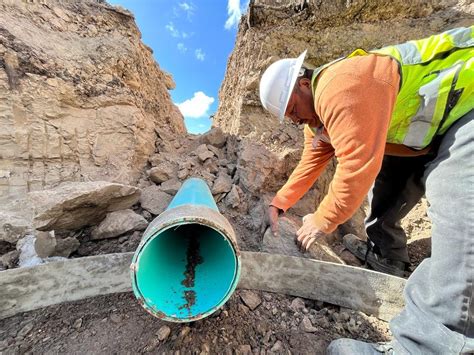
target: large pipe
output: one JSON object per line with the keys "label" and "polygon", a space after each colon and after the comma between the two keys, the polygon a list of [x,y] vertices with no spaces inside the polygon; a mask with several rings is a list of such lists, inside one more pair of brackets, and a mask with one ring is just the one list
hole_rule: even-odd
{"label": "large pipe", "polygon": [[238,284],[241,266],[240,256],[234,231],[227,219],[221,215],[206,183],[199,178],[192,178],[185,181],[165,211],[152,221],[144,233],[142,240],[134,254],[131,266],[132,289],[135,295],[146,311],[161,319],[176,322],[188,322],[201,319],[213,313],[228,300]]}

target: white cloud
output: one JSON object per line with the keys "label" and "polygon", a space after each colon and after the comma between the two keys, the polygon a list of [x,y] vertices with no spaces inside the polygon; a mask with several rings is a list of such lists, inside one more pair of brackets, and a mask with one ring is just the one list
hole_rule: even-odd
{"label": "white cloud", "polygon": [[197,59],[201,61],[204,61],[205,57],[205,53],[202,51],[203,50],[199,48],[195,50],[195,54],[196,58]]}
{"label": "white cloud", "polygon": [[182,2],[184,3],[180,3],[179,6],[182,10],[188,14],[193,14],[194,9],[194,5],[192,3]]}
{"label": "white cloud", "polygon": [[178,43],[177,45],[177,49],[182,53],[188,52],[187,51],[187,47],[184,47],[186,46],[182,43]]}
{"label": "white cloud", "polygon": [[195,92],[193,98],[186,100],[182,103],[178,103],[177,105],[184,117],[193,118],[198,118],[208,115],[207,110],[208,111],[211,105],[215,100],[213,97],[209,97],[201,91]]}
{"label": "white cloud", "polygon": [[174,26],[173,22],[170,22],[164,27],[168,30],[172,36],[177,38],[180,37],[180,33]]}
{"label": "white cloud", "polygon": [[243,6],[241,8],[240,1],[241,0],[228,0],[227,11],[229,16],[224,26],[228,30],[232,28],[237,26],[239,22],[241,16],[248,6],[249,1],[247,0]]}
{"label": "white cloud", "polygon": [[190,36],[188,33],[179,31],[175,26],[173,22],[169,22],[165,27],[170,33],[172,37],[185,39],[189,37]]}

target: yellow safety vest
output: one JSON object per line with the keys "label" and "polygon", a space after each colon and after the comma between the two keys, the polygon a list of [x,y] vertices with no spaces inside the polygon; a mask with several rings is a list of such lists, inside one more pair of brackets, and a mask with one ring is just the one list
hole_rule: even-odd
{"label": "yellow safety vest", "polygon": [[[367,52],[362,49],[358,49],[345,58],[370,54],[389,55],[398,62],[400,67],[401,83],[392,115],[387,137],[387,143],[401,144],[416,149],[422,149],[428,146],[436,135],[442,135],[457,120],[474,108],[474,26],[466,28],[456,28],[424,39],[412,41]],[[315,70],[312,80],[314,93],[317,83],[316,79],[321,70],[341,59],[339,59]]]}

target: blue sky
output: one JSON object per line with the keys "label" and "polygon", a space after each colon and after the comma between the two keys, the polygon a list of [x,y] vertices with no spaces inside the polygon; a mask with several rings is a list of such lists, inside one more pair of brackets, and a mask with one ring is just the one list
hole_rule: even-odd
{"label": "blue sky", "polygon": [[153,49],[155,59],[163,70],[171,73],[176,84],[176,88],[170,91],[173,101],[180,109],[184,116],[187,129],[191,133],[202,133],[208,130],[212,123],[209,116],[217,111],[218,101],[218,92],[225,73],[227,60],[234,46],[238,23],[242,14],[246,11],[248,0],[131,0],[107,0],[110,4],[119,5],[131,11],[142,34],[142,41]]}

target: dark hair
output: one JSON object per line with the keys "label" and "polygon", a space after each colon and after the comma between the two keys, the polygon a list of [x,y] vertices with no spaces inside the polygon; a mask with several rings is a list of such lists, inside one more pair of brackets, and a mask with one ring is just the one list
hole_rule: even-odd
{"label": "dark hair", "polygon": [[303,67],[300,70],[304,72],[297,78],[306,78],[310,80],[312,79],[313,74],[314,70]]}

